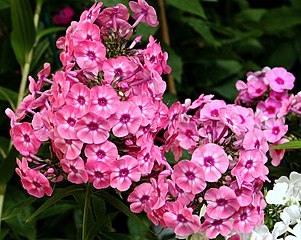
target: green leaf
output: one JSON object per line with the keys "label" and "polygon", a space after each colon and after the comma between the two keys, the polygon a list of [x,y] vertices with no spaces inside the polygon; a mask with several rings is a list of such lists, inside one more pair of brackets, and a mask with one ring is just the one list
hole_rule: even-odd
{"label": "green leaf", "polygon": [[123,5],[128,6],[129,1],[127,0],[104,0],[102,1],[104,5],[104,6],[109,7],[115,6],[116,5],[120,3],[125,4]]}
{"label": "green leaf", "polygon": [[181,0],[168,0],[167,3],[167,4],[177,8],[185,12],[186,12],[197,15],[198,16],[204,19],[206,19],[206,15],[204,10],[202,6],[199,1],[200,0],[185,0],[187,1]]}
{"label": "green leaf", "polygon": [[274,145],[269,148],[273,149],[297,149],[301,148],[301,141],[291,141],[289,142],[277,145]]}
{"label": "green leaf", "polygon": [[184,18],[184,22],[185,22],[197,32],[204,40],[207,44],[215,47],[219,47],[221,44],[216,40],[207,24],[203,20],[194,18]]}
{"label": "green leaf", "polygon": [[2,10],[10,7],[10,3],[8,2],[11,0],[0,0],[0,10]]}
{"label": "green leaf", "polygon": [[260,22],[262,18],[267,11],[266,9],[250,9],[250,8],[242,11],[237,14],[235,18],[237,23],[243,23],[251,21],[254,22]]}
{"label": "green leaf", "polygon": [[148,41],[149,36],[151,35],[155,35],[159,28],[158,26],[156,27],[152,27],[147,24],[143,22],[142,22],[136,27],[136,31],[135,33],[136,37],[138,35],[142,36],[142,40],[144,41]]}
{"label": "green leaf", "polygon": [[18,96],[18,93],[15,92],[7,88],[0,86],[0,100],[7,101],[8,101],[12,108],[14,109],[16,105]]}
{"label": "green leaf", "polygon": [[165,93],[163,96],[163,102],[169,107],[173,104],[179,100],[174,96],[174,94],[169,93]]}
{"label": "green leaf", "polygon": [[298,57],[298,50],[297,52],[292,42],[283,42],[285,43],[280,43],[275,50],[269,57],[268,62],[267,60],[267,65],[272,67],[273,66],[281,66],[288,69],[291,69],[294,65]]}
{"label": "green leaf", "polygon": [[26,56],[29,52],[33,45],[35,41],[35,29],[33,19],[33,15],[31,7],[29,0],[11,0],[11,12],[12,24],[11,43],[18,62],[22,66],[24,65]]}
{"label": "green leaf", "polygon": [[49,27],[51,28],[47,28],[42,30],[37,34],[36,41],[38,41],[43,37],[49,34],[57,33],[58,32],[62,31],[66,31],[66,27]]}
{"label": "green leaf", "polygon": [[26,223],[29,222],[31,222],[35,217],[48,208],[60,200],[77,192],[83,191],[85,190],[85,186],[81,185],[74,185],[61,189],[51,197],[36,210],[26,221]]}

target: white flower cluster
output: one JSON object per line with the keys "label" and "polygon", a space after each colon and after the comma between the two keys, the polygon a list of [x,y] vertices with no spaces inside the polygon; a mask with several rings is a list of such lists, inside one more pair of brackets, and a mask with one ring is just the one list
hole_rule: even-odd
{"label": "white flower cluster", "polygon": [[267,233],[265,234],[266,238],[253,238],[256,239],[273,239],[296,240],[301,240],[301,178],[301,174],[296,172],[292,172],[288,178],[284,176],[281,177],[277,180],[275,182],[274,188],[268,192],[266,196],[266,200],[268,204],[273,204],[284,207],[280,215],[281,220],[275,224],[271,234]]}

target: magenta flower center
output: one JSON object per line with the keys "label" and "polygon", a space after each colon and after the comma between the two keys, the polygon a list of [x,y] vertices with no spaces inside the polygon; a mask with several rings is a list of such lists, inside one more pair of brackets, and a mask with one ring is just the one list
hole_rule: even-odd
{"label": "magenta flower center", "polygon": [[121,77],[123,73],[122,69],[118,68],[114,70],[114,73],[116,77]]}
{"label": "magenta flower center", "polygon": [[267,112],[270,114],[274,114],[275,112],[275,107],[271,106],[267,107]]}
{"label": "magenta flower center", "polygon": [[71,145],[72,143],[72,139],[66,139],[65,142],[66,144]]}
{"label": "magenta flower center", "polygon": [[226,118],[227,122],[231,125],[233,125],[233,121],[229,118]]}
{"label": "magenta flower center", "polygon": [[189,130],[186,130],[185,134],[189,139],[193,134],[193,132],[192,131],[188,129]]}
{"label": "magenta flower center", "polygon": [[83,96],[79,96],[77,100],[80,105],[84,105],[85,103],[85,98]]}
{"label": "magenta flower center", "polygon": [[87,125],[87,126],[89,130],[94,131],[98,129],[98,124],[94,122],[92,122]]}
{"label": "magenta flower center", "polygon": [[74,166],[70,166],[70,170],[74,173],[78,173],[78,171]]}
{"label": "magenta flower center", "polygon": [[123,124],[127,124],[125,123],[129,122],[130,118],[130,115],[128,114],[123,114],[120,119],[120,122]]}
{"label": "magenta flower center", "polygon": [[236,196],[240,196],[242,194],[242,190],[240,189],[236,189],[235,192]]}
{"label": "magenta flower center", "polygon": [[144,157],[144,159],[143,157],[144,162],[148,162],[150,160],[150,156],[148,152]]}
{"label": "magenta flower center", "polygon": [[125,177],[129,174],[129,170],[125,168],[126,169],[121,169],[120,172],[120,177]]}
{"label": "magenta flower center", "polygon": [[278,135],[278,134],[280,131],[279,127],[277,126],[275,127],[273,127],[272,132],[274,135]]}
{"label": "magenta flower center", "polygon": [[143,195],[140,200],[140,202],[144,203],[148,201],[150,197],[147,195]]}
{"label": "magenta flower center", "polygon": [[211,116],[216,117],[220,116],[219,115],[218,111],[219,110],[215,109],[210,112],[211,114]]}
{"label": "magenta flower center", "polygon": [[195,174],[191,171],[187,171],[185,174],[186,177],[190,180],[194,180],[195,178]]}
{"label": "magenta flower center", "polygon": [[88,51],[87,54],[88,58],[93,61],[94,60],[96,59],[95,53],[91,51]]}
{"label": "magenta flower center", "polygon": [[255,149],[259,149],[260,147],[260,141],[257,139],[255,142],[254,147]]}
{"label": "magenta flower center", "polygon": [[210,156],[208,156],[204,158],[204,164],[206,167],[214,165],[214,159]]}
{"label": "magenta flower center", "polygon": [[178,214],[177,217],[177,221],[183,223],[189,222],[188,221],[182,214]]}
{"label": "magenta flower center", "polygon": [[278,77],[275,79],[275,82],[280,85],[283,85],[284,84],[284,80],[282,78]]}
{"label": "magenta flower center", "polygon": [[216,202],[217,206],[225,206],[227,202],[228,201],[222,198],[219,199],[217,199]]}
{"label": "magenta flower center", "polygon": [[102,173],[99,171],[95,171],[94,174],[95,177],[98,178],[103,178],[103,173]]}
{"label": "magenta flower center", "polygon": [[98,150],[96,154],[99,159],[101,159],[105,157],[106,155],[104,151],[103,150],[99,150],[99,152]]}
{"label": "magenta flower center", "polygon": [[242,213],[240,217],[241,222],[242,221],[245,221],[247,218],[247,214],[246,213]]}
{"label": "magenta flower center", "polygon": [[248,160],[245,165],[245,168],[250,169],[253,165],[253,161],[252,160]]}
{"label": "magenta flower center", "polygon": [[105,98],[99,98],[98,100],[98,104],[101,106],[106,106],[107,104],[107,99]]}
{"label": "magenta flower center", "polygon": [[218,219],[220,220],[214,220],[212,224],[214,227],[219,226],[222,224],[222,220]]}
{"label": "magenta flower center", "polygon": [[70,116],[67,120],[68,125],[72,127],[75,125],[75,119],[71,118]]}
{"label": "magenta flower center", "polygon": [[30,138],[28,134],[24,134],[23,138],[24,136],[24,141],[26,142],[30,142]]}
{"label": "magenta flower center", "polygon": [[40,183],[36,181],[33,181],[33,185],[37,188],[41,188],[42,187]]}

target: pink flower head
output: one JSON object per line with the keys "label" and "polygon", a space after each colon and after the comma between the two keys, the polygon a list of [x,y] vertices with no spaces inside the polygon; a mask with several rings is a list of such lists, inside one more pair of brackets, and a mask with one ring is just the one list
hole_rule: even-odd
{"label": "pink flower head", "polygon": [[68,177],[67,177],[70,182],[78,184],[85,183],[88,181],[88,175],[86,170],[85,167],[83,159],[80,157],[77,158],[73,160],[69,160],[65,158],[63,158],[60,162],[61,165],[63,170],[68,174]]}
{"label": "pink flower head", "polygon": [[233,181],[230,186],[230,187],[235,193],[237,197],[238,202],[240,206],[246,206],[250,205],[252,201],[253,191],[253,186],[251,183],[245,182],[242,183],[241,186],[239,186],[237,181]]}
{"label": "pink flower head", "polygon": [[143,95],[139,96],[135,96],[131,98],[131,101],[137,105],[141,111],[142,120],[141,125],[144,126],[145,126],[151,123],[155,116],[155,111],[153,103],[151,98],[146,95]]}
{"label": "pink flower head", "polygon": [[243,145],[244,149],[249,150],[256,149],[260,150],[264,153],[266,153],[268,150],[269,149],[267,141],[263,133],[263,131],[257,128],[254,128],[254,129],[246,133],[243,141]]}
{"label": "pink flower head", "polygon": [[[269,154],[272,159],[272,161],[271,162],[273,166],[277,166],[279,165],[281,161],[284,156],[285,153],[285,149],[277,149],[269,148]],[[289,140],[285,138],[283,138],[273,144],[272,146],[282,144],[286,142],[289,142]]]}
{"label": "pink flower head", "polygon": [[265,122],[265,129],[267,129],[263,131],[264,135],[269,142],[274,143],[278,141],[285,135],[288,130],[288,126],[286,125],[285,125],[283,117],[278,119],[270,119]]}
{"label": "pink flower head", "polygon": [[253,99],[261,96],[267,91],[268,87],[265,83],[262,78],[258,78],[254,76],[250,77],[252,78],[248,78],[247,87],[248,87],[247,90],[249,97]]}
{"label": "pink flower head", "polygon": [[223,148],[216,144],[212,143],[210,143],[200,146],[193,152],[191,161],[200,165],[203,169],[205,176],[205,180],[209,182],[214,182],[218,180],[221,176],[221,174],[225,172],[228,168],[229,164],[229,160]]}
{"label": "pink flower head", "polygon": [[91,90],[91,100],[90,111],[103,117],[103,118],[107,118],[109,117],[117,111],[119,106],[119,97],[116,92],[112,87],[108,86],[94,86]]}
{"label": "pink flower head", "polygon": [[134,13],[132,17],[136,20],[137,23],[132,26],[133,28],[137,25],[140,21],[145,22],[149,25],[153,27],[156,27],[159,23],[157,19],[157,17],[155,9],[151,6],[144,0],[138,0],[138,3],[131,1],[130,0],[129,5],[131,9]]}
{"label": "pink flower head", "polygon": [[258,215],[256,210],[254,207],[250,207],[248,206],[246,207],[241,207],[239,211],[235,214],[234,219],[234,228],[237,232],[241,232],[245,234],[247,234],[251,232],[254,228],[258,221]]}
{"label": "pink flower head", "polygon": [[269,118],[275,118],[277,114],[281,108],[281,102],[272,97],[268,97],[264,102],[262,101],[259,102],[257,106],[257,112],[261,113],[262,116],[262,120],[266,120]]}
{"label": "pink flower head", "polygon": [[232,169],[231,174],[235,176],[236,176],[237,180],[241,181],[242,180],[247,182],[251,182],[255,179],[260,177],[261,179],[265,179],[267,174],[268,174],[268,168],[263,164],[267,161],[267,157],[260,151],[258,150],[246,150],[241,152],[239,159],[239,161],[236,166]]}
{"label": "pink flower head", "polygon": [[53,20],[54,24],[59,25],[66,25],[70,23],[74,14],[74,10],[70,7],[68,6],[60,10],[58,14],[56,14],[53,16]]}
{"label": "pink flower head", "polygon": [[206,185],[205,178],[203,170],[199,164],[191,162],[187,160],[182,160],[181,162],[177,163],[174,167],[174,171],[171,176],[173,181],[182,189],[186,192],[190,193],[197,194],[201,192],[205,189]]}
{"label": "pink flower head", "polygon": [[98,26],[89,22],[80,22],[77,26],[72,38],[74,45],[75,45],[82,41],[86,40],[94,42],[100,41],[100,30]]}
{"label": "pink flower head", "polygon": [[57,108],[62,106],[65,103],[67,94],[68,94],[70,87],[70,82],[66,80],[66,73],[61,71],[57,71],[53,76],[53,84],[52,88],[53,92],[53,106]]}
{"label": "pink flower head", "polygon": [[69,160],[75,159],[76,158],[80,155],[83,144],[83,142],[77,139],[66,139],[58,137],[54,139],[54,144],[61,152],[65,154],[65,158]]}
{"label": "pink flower head", "polygon": [[116,188],[120,191],[125,191],[129,189],[132,183],[133,182],[131,181],[136,182],[140,180],[141,175],[138,162],[134,157],[128,155],[124,155],[118,160],[112,163],[112,172],[110,178],[110,183],[111,187]]}
{"label": "pink flower head", "polygon": [[273,90],[276,92],[282,92],[285,90],[289,90],[293,89],[294,85],[295,78],[293,74],[287,71],[285,68],[281,67],[275,67],[266,73],[266,78],[272,90]]}
{"label": "pink flower head", "polygon": [[202,224],[200,228],[200,231],[205,231],[207,237],[211,239],[215,239],[220,233],[223,236],[228,236],[232,230],[233,229],[233,225],[231,221],[228,219],[216,219],[210,218],[206,213],[205,215],[205,220]]}
{"label": "pink flower head", "polygon": [[100,41],[94,42],[86,40],[85,41],[81,41],[76,47],[74,51],[74,55],[76,59],[76,61],[80,68],[81,68],[85,71],[90,72],[97,76],[100,71],[101,71],[103,63],[106,58],[106,48]]}
{"label": "pink flower head", "polygon": [[191,235],[191,234],[195,233],[199,230],[200,226],[200,218],[196,215],[192,214],[192,209],[182,205],[180,202],[177,201],[173,203],[172,204],[168,212],[164,213],[163,218],[167,226],[174,229],[174,231],[177,235],[182,237]]}
{"label": "pink flower head", "polygon": [[132,103],[128,101],[129,102],[120,102],[120,105],[118,111],[113,115],[110,118],[113,128],[112,127],[113,134],[117,137],[123,137],[130,133],[135,134],[139,128],[142,120],[141,114],[141,110],[137,106]]}
{"label": "pink flower head", "polygon": [[127,200],[129,201],[127,202],[131,202],[130,207],[131,211],[135,213],[139,213],[143,211],[148,212],[152,211],[151,210],[151,200],[152,194],[154,190],[151,184],[149,183],[143,183],[136,187],[135,187],[134,191],[130,193],[130,194]]}
{"label": "pink flower head", "polygon": [[97,161],[93,161],[93,160],[86,163],[85,166],[88,176],[88,181],[93,183],[93,186],[97,189],[104,189],[110,186],[110,179],[111,169],[110,165],[104,162]]}
{"label": "pink flower head", "polygon": [[84,153],[87,158],[87,162],[92,161],[100,161],[108,163],[111,163],[117,159],[118,155],[118,150],[115,144],[109,141],[106,141],[100,144],[87,144],[85,148]]}
{"label": "pink flower head", "polygon": [[183,148],[187,150],[191,148],[196,146],[199,140],[199,135],[197,130],[197,126],[195,122],[192,121],[188,123],[186,122],[180,122],[178,130],[178,134],[176,138],[179,142],[179,145]]}
{"label": "pink flower head", "polygon": [[10,131],[10,136],[12,137],[13,143],[15,147],[20,153],[21,154],[27,157],[30,153],[35,154],[37,153],[41,143],[36,137],[34,134],[34,130],[28,122],[24,122],[19,125],[14,126]]}
{"label": "pink flower head", "polygon": [[81,14],[80,18],[80,22],[84,22],[87,21],[92,23],[96,20],[99,15],[99,13],[103,4],[102,2],[95,2],[91,8],[87,10],[86,10]]}
{"label": "pink flower head", "polygon": [[226,107],[226,103],[224,101],[220,100],[213,100],[210,102],[205,104],[201,110],[200,112],[201,120],[219,120],[220,116],[219,110]]}
{"label": "pink flower head", "polygon": [[217,219],[226,219],[230,217],[238,210],[240,206],[237,200],[237,197],[234,191],[230,188],[226,186],[222,186],[218,189],[219,188],[211,188],[206,192],[204,197],[208,204],[206,210],[206,212],[210,218]]}
{"label": "pink flower head", "polygon": [[83,142],[85,143],[92,144],[92,143],[97,144],[102,143],[108,139],[109,135],[110,125],[108,121],[101,117],[93,113],[88,113],[83,117],[76,123],[75,128],[77,133],[77,137]]}
{"label": "pink flower head", "polygon": [[34,134],[40,142],[47,141],[49,139],[48,134],[48,130],[44,123],[43,119],[42,121],[43,113],[44,112],[37,112],[33,117],[32,124],[33,130],[34,128]]}
{"label": "pink flower head", "polygon": [[[110,21],[116,21],[116,19],[121,19],[125,21],[128,21],[129,17],[129,13],[127,7],[122,4],[117,4],[117,5],[112,7],[106,8],[99,14],[98,19],[99,20],[105,24]],[[117,29],[115,28],[114,28],[115,30]]]}

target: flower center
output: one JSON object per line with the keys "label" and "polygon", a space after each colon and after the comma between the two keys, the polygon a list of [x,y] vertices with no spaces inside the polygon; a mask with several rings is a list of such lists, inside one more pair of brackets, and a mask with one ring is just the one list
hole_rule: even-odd
{"label": "flower center", "polygon": [[91,51],[88,51],[87,54],[88,58],[93,61],[94,60],[96,59],[95,53]]}
{"label": "flower center", "polygon": [[186,177],[190,180],[194,180],[195,178],[195,174],[193,172],[189,171],[188,170],[185,174]]}
{"label": "flower center", "polygon": [[24,137],[24,141],[26,142],[30,142],[30,138],[28,134],[25,134]]}
{"label": "flower center", "polygon": [[103,178],[103,173],[102,173],[99,171],[95,171],[94,174],[95,177],[98,178]]}
{"label": "flower center", "polygon": [[94,122],[92,122],[87,125],[87,126],[89,130],[94,131],[98,129],[98,124]]}
{"label": "flower center", "polygon": [[144,203],[148,201],[149,200],[149,196],[148,195],[144,195],[140,198],[140,202]]}
{"label": "flower center", "polygon": [[241,222],[242,221],[245,221],[247,218],[247,214],[246,213],[242,213],[240,217]]}
{"label": "flower center", "polygon": [[255,149],[259,149],[260,147],[260,143],[258,139],[255,141],[254,147]]}
{"label": "flower center", "polygon": [[275,127],[273,127],[272,132],[274,135],[278,135],[278,134],[280,131],[279,127],[277,126]]}
{"label": "flower center", "polygon": [[122,124],[126,124],[130,119],[130,115],[128,114],[123,114],[120,119],[120,121]]}
{"label": "flower center", "polygon": [[280,85],[283,85],[284,84],[284,80],[282,78],[278,77],[275,79],[275,82]]}
{"label": "flower center", "polygon": [[245,168],[250,169],[253,165],[253,161],[252,160],[248,160],[245,165]]}
{"label": "flower center", "polygon": [[99,159],[101,159],[105,157],[106,155],[104,151],[102,150],[98,150],[96,154]]}
{"label": "flower center", "polygon": [[271,106],[267,107],[267,112],[270,114],[274,114],[275,112],[275,107]]}
{"label": "flower center", "polygon": [[188,222],[186,218],[181,214],[178,214],[177,217],[177,221],[183,223],[184,223]]}
{"label": "flower center", "polygon": [[204,158],[204,164],[206,167],[214,165],[214,159],[210,156],[208,156]]}
{"label": "flower center", "polygon": [[71,118],[70,116],[67,120],[68,125],[72,127],[75,125],[75,119]]}
{"label": "flower center", "polygon": [[121,169],[120,172],[120,177],[125,177],[129,174],[129,170],[127,169]]}
{"label": "flower center", "polygon": [[77,100],[80,105],[83,106],[85,103],[85,98],[83,96],[79,96]]}
{"label": "flower center", "polygon": [[105,98],[99,98],[98,100],[98,104],[101,106],[106,106],[107,104],[107,99]]}
{"label": "flower center", "polygon": [[216,202],[217,206],[222,206],[226,205],[227,201],[225,199],[221,198],[219,199],[217,199]]}
{"label": "flower center", "polygon": [[211,116],[216,117],[220,116],[219,115],[218,111],[219,110],[215,109],[210,112],[211,114]]}

